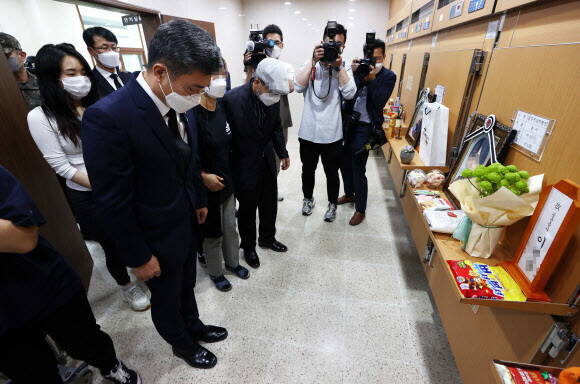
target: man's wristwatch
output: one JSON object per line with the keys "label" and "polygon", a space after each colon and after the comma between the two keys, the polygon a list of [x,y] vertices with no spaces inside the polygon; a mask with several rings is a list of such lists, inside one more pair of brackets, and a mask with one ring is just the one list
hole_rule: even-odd
{"label": "man's wristwatch", "polygon": [[340,72],[341,69],[344,65],[344,63],[342,64],[338,67],[333,67],[336,72]]}

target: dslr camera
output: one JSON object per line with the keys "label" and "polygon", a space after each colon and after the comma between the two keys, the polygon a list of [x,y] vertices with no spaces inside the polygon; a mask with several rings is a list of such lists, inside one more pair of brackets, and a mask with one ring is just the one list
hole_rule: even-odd
{"label": "dslr camera", "polygon": [[362,79],[369,75],[372,65],[373,67],[376,65],[376,61],[373,56],[375,48],[375,41],[376,31],[368,31],[366,34],[366,39],[365,44],[363,49],[364,53],[364,58],[358,60],[359,65],[356,71],[357,76]]}
{"label": "dslr camera", "polygon": [[273,48],[276,43],[272,40],[265,40],[263,36],[263,30],[257,29],[251,29],[250,32],[249,39],[246,45],[247,51],[252,52],[251,59],[247,61],[243,61],[245,66],[251,66],[256,68],[260,61],[267,57],[264,50]]}
{"label": "dslr camera", "polygon": [[323,43],[322,47],[324,50],[324,56],[319,60],[323,62],[330,63],[335,62],[340,54],[341,50],[341,44],[337,41],[334,40],[337,33],[337,21],[333,21],[329,20],[327,23],[327,35],[329,38],[329,42]]}
{"label": "dslr camera", "polygon": [[385,133],[382,127],[377,128],[373,127],[373,129],[370,134],[368,142],[360,148],[355,151],[354,154],[355,157],[364,157],[365,153],[378,148],[387,143],[387,138]]}

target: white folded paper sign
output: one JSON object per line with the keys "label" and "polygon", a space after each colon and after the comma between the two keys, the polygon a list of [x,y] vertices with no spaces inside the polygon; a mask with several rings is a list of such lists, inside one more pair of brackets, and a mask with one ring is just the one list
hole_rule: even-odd
{"label": "white folded paper sign", "polygon": [[423,163],[427,166],[444,166],[446,163],[446,157],[449,113],[449,109],[443,105],[435,102],[436,103],[425,103],[423,106],[423,116],[421,130],[419,156]]}
{"label": "white folded paper sign", "polygon": [[460,221],[466,216],[464,212],[460,210],[453,211],[424,211],[423,213],[428,224],[430,228],[433,232],[452,234],[455,230]]}

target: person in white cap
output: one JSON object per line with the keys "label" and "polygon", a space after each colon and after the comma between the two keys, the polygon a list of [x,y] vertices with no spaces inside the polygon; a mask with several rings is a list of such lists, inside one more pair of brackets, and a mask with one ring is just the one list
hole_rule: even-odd
{"label": "person in white cap", "polygon": [[240,248],[243,249],[246,261],[252,268],[259,268],[260,262],[256,250],[256,210],[259,210],[259,230],[258,245],[263,248],[268,248],[277,252],[287,252],[287,247],[275,239],[275,225],[277,213],[277,177],[274,150],[282,162],[282,170],[289,169],[290,161],[286,147],[281,123],[279,105],[280,96],[289,94],[289,86],[284,65],[274,58],[265,58],[258,65],[253,79],[247,83],[228,92],[222,100],[233,138],[232,153],[232,171],[237,198],[239,202],[238,224],[241,241]]}

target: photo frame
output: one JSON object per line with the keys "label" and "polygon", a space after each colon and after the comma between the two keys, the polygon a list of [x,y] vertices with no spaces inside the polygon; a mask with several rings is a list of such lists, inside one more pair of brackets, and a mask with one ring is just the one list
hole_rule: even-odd
{"label": "photo frame", "polygon": [[423,110],[423,106],[425,102],[431,102],[433,94],[431,94],[429,88],[424,88],[420,93],[419,99],[416,105],[412,118],[408,127],[407,132],[405,137],[409,144],[413,146],[416,149],[419,144],[420,139],[422,118]]}
{"label": "photo frame", "polygon": [[568,180],[564,179],[553,185],[548,186],[543,189],[536,207],[519,246],[512,261],[502,261],[500,265],[511,275],[518,284],[529,301],[551,301],[543,290],[580,222],[580,186]]}
{"label": "photo frame", "polygon": [[[444,189],[447,189],[450,184],[455,181],[464,178],[460,175],[465,168],[473,168],[478,165],[487,165],[491,163],[492,154],[489,150],[489,134],[482,131],[486,121],[489,117],[493,116],[493,121],[491,129],[495,145],[495,152],[497,161],[502,162],[505,158],[516,133],[512,128],[496,121],[493,115],[487,116],[475,113],[469,117],[466,129],[467,133],[466,137],[461,145],[458,158],[451,169],[444,184]],[[460,205],[454,198],[452,194],[449,194],[453,204],[457,209]],[[480,129],[481,134],[472,135]]]}

